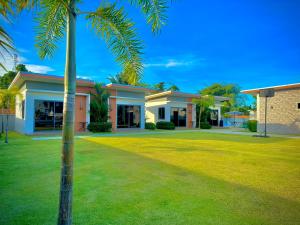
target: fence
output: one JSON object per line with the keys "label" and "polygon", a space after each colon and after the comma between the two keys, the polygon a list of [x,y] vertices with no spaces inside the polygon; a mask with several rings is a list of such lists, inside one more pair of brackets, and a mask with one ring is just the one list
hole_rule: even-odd
{"label": "fence", "polygon": [[223,118],[223,126],[226,127],[237,127],[241,128],[246,126],[246,124],[249,119],[247,118]]}
{"label": "fence", "polygon": [[[8,130],[14,130],[15,126],[15,115],[9,114],[0,114],[0,133],[2,130],[2,128],[5,132],[6,126],[8,123]],[[3,125],[3,129],[2,127]]]}

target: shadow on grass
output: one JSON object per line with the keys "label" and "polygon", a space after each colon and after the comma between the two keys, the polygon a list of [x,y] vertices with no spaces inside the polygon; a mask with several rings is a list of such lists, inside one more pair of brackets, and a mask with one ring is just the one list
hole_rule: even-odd
{"label": "shadow on grass", "polygon": [[[246,225],[279,224],[292,225],[299,224],[300,220],[299,212],[300,208],[299,202],[283,198],[279,196],[198,173],[172,165],[112,146],[108,143],[100,144],[94,141],[97,139],[75,140],[74,203],[74,214],[73,224],[159,225],[192,225],[196,224],[227,225],[241,224]],[[33,141],[27,137],[20,136],[13,140],[0,151],[0,224],[55,224],[57,213],[60,165],[61,140],[41,141]],[[135,146],[143,147],[136,138]]]}
{"label": "shadow on grass", "polygon": [[[299,212],[300,208],[299,202],[283,198],[279,196],[245,186],[229,182],[202,174],[193,172],[158,160],[148,158],[144,156],[108,145],[96,143],[98,146],[88,145],[91,147],[88,151],[94,152],[101,161],[98,168],[93,173],[92,177],[88,172],[91,164],[86,171],[87,179],[96,179],[97,176],[101,187],[96,195],[101,199],[105,207],[102,212],[110,209],[117,210],[118,213],[114,214],[109,213],[98,217],[114,224],[253,224],[299,224],[300,220]],[[77,158],[86,155],[86,150],[79,150]],[[99,200],[97,197],[91,200],[92,204]],[[84,194],[89,195],[88,188]],[[93,143],[93,138],[87,141]],[[88,182],[95,188],[96,188],[92,182]],[[101,196],[101,193],[105,193],[105,196]],[[82,165],[82,169],[86,166]]]}

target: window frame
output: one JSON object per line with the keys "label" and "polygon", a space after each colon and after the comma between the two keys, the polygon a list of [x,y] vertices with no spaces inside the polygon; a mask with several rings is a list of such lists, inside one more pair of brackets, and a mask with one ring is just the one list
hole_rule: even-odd
{"label": "window frame", "polygon": [[24,119],[25,119],[25,99],[21,101],[21,118]]}
{"label": "window frame", "polygon": [[165,107],[159,107],[158,110],[158,119],[161,120],[165,120]]}

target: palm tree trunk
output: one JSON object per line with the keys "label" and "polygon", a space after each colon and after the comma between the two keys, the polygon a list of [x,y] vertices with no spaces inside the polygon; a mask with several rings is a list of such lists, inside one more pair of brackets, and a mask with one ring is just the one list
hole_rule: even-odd
{"label": "palm tree trunk", "polygon": [[75,105],[76,83],[76,57],[75,50],[76,42],[75,44],[76,25],[75,0],[70,0],[68,13],[67,20],[67,27],[66,34],[67,32],[66,49],[66,58],[64,88],[64,99],[63,116],[62,149],[61,179],[60,188],[59,212],[58,221],[58,225],[72,225],[72,201],[73,179],[73,171],[74,127],[74,113]]}
{"label": "palm tree trunk", "polygon": [[4,110],[2,107],[2,117],[1,115],[2,119],[1,132],[3,135],[4,131]]}
{"label": "palm tree trunk", "polygon": [[9,116],[7,112],[6,117],[6,123],[5,136],[5,143],[8,144],[8,122]]}
{"label": "palm tree trunk", "polygon": [[201,107],[199,105],[199,120],[198,118],[199,124],[199,129],[201,129],[201,125],[200,127],[201,123]]}

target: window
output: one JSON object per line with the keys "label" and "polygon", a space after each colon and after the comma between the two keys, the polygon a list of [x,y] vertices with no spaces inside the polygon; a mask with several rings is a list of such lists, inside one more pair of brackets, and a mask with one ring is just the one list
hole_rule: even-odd
{"label": "window", "polygon": [[297,103],[298,109],[300,109],[300,103]]}
{"label": "window", "polygon": [[35,101],[35,129],[36,131],[41,130],[59,130],[62,128],[63,118],[63,102],[37,100],[36,100]]}
{"label": "window", "polygon": [[165,119],[165,109],[166,108],[162,107],[158,109],[158,119]]}
{"label": "window", "polygon": [[21,104],[21,116],[23,120],[24,118],[24,114],[25,104],[25,100],[23,100]]}

